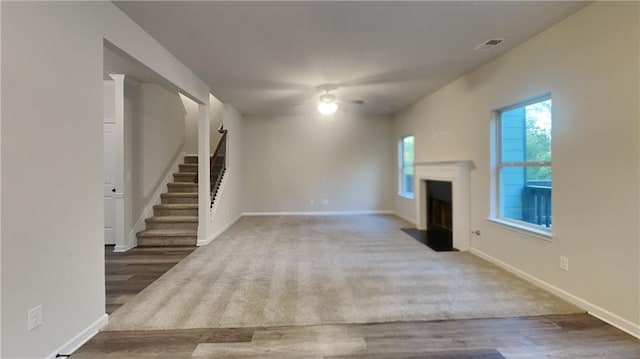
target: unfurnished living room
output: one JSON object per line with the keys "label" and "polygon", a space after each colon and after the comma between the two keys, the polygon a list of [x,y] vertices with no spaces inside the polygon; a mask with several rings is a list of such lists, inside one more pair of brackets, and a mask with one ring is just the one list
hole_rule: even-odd
{"label": "unfurnished living room", "polygon": [[0,357],[10,359],[53,358],[483,358],[640,358],[640,3],[636,1],[258,1],[99,1],[45,2],[0,1],[0,99]]}

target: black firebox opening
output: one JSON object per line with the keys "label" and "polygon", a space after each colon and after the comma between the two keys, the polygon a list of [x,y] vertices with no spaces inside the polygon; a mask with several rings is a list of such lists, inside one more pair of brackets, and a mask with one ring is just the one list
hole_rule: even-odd
{"label": "black firebox opening", "polygon": [[452,183],[444,181],[426,180],[426,190],[427,196],[426,201],[427,211],[427,234],[428,242],[432,243],[431,248],[436,247],[440,250],[453,250],[453,228]]}

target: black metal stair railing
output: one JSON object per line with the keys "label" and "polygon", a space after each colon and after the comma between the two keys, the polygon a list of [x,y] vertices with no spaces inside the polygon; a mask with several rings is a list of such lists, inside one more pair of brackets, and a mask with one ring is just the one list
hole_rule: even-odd
{"label": "black metal stair railing", "polygon": [[227,130],[220,129],[222,136],[220,139],[215,152],[211,159],[210,172],[210,184],[211,198],[210,207],[212,207],[221,184],[224,175],[226,171],[226,144]]}
{"label": "black metal stair railing", "polygon": [[[210,191],[211,195],[210,208],[212,207],[215,199],[218,192],[224,175],[226,171],[226,147],[227,131],[221,126],[218,130],[222,135],[212,156],[210,159]],[[194,183],[198,183],[198,173],[196,173],[196,178],[194,179]]]}

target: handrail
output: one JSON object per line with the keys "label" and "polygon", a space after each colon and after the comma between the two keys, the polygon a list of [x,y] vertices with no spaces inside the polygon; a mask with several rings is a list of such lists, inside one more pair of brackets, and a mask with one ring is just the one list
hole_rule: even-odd
{"label": "handrail", "polygon": [[[227,130],[219,129],[219,132],[223,134],[219,141],[213,156],[210,161],[210,184],[211,202],[211,206],[212,206],[217,193],[217,189],[218,189],[221,183],[223,175],[226,170],[226,142]],[[216,174],[215,167],[220,166]]]}

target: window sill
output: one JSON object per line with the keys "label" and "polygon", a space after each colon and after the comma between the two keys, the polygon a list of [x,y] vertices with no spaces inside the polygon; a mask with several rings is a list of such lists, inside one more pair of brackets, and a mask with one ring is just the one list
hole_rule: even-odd
{"label": "window sill", "polygon": [[541,239],[546,241],[553,242],[553,236],[552,232],[541,228],[540,229],[531,227],[526,225],[522,225],[518,223],[506,220],[495,218],[486,218],[490,223],[498,226],[518,233],[536,239]]}
{"label": "window sill", "polygon": [[407,199],[411,199],[412,201],[415,197],[413,193],[405,193],[401,192],[397,194],[399,195],[397,196]]}

